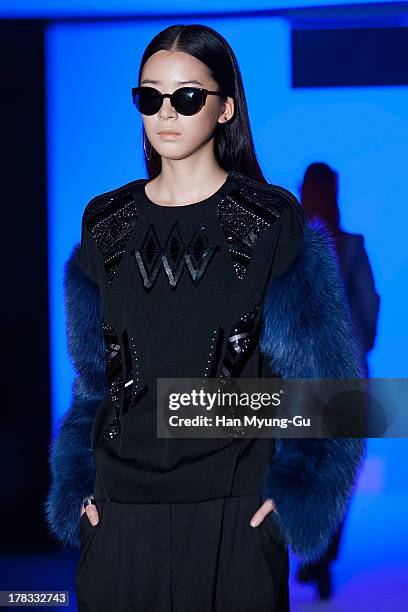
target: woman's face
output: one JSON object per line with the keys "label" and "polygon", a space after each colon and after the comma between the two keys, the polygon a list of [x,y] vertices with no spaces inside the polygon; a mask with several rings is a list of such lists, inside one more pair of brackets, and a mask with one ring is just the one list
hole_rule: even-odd
{"label": "woman's face", "polygon": [[[189,116],[179,114],[171,105],[170,98],[164,98],[162,106],[156,114],[150,116],[142,115],[146,134],[153,147],[161,157],[171,159],[182,159],[192,154],[212,138],[217,122],[226,122],[233,114],[233,99],[229,98],[225,101],[221,96],[208,95],[205,104],[197,114]],[[209,74],[208,68],[199,60],[185,52],[160,50],[152,55],[145,64],[142,71],[140,85],[153,87],[162,93],[172,93],[178,88],[188,86],[202,87],[211,91],[220,91],[219,85]],[[168,137],[158,134],[162,129],[173,130],[180,135],[173,137]]]}

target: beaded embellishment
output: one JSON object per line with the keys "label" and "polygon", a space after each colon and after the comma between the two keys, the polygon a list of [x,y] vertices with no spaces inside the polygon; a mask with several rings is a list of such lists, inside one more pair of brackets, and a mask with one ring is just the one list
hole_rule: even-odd
{"label": "beaded embellishment", "polygon": [[119,189],[97,197],[89,203],[84,212],[84,219],[86,226],[102,253],[108,284],[111,285],[113,281],[138,217],[138,210],[130,189]]}
{"label": "beaded embellishment", "polygon": [[188,269],[192,281],[196,285],[200,282],[213,255],[219,248],[210,244],[206,233],[204,224],[200,221],[189,242],[185,244],[177,221],[174,222],[163,247],[160,242],[153,224],[149,226],[140,249],[132,251],[139,268],[145,289],[149,290],[153,287],[162,266],[166,274],[170,287],[176,288],[184,268]]}
{"label": "beaded embellishment", "polygon": [[289,205],[286,201],[274,193],[244,186],[241,186],[237,189],[233,189],[227,193],[217,205],[217,215],[226,240],[235,270],[238,278],[243,279],[251,259],[257,241],[264,231],[277,221],[282,211]]}
{"label": "beaded embellishment", "polygon": [[217,367],[221,353],[224,335],[224,331],[222,327],[217,328],[219,329],[214,329],[212,333],[206,368],[205,369],[204,377],[215,377],[216,375]]}
{"label": "beaded embellishment", "polygon": [[110,395],[115,413],[113,418],[107,427],[103,435],[103,439],[106,440],[114,438],[121,432],[121,428],[119,416],[121,390],[123,383],[123,377],[121,353],[121,349],[118,337],[113,327],[105,321],[103,321],[103,332],[105,343],[105,358],[107,378],[110,386]]}
{"label": "beaded embellishment", "polygon": [[[241,316],[238,321],[234,324],[229,334],[226,348],[219,376],[221,385],[225,391],[232,391],[230,383],[230,378],[239,378],[245,365],[251,356],[258,344],[260,331],[259,316],[261,309],[261,304],[258,304],[253,310]],[[241,437],[245,435],[245,430],[241,427],[233,425],[225,427],[224,430],[228,437]],[[236,416],[234,406],[232,405],[228,412],[227,416],[233,420]]]}
{"label": "beaded embellishment", "polygon": [[262,304],[258,304],[253,310],[241,316],[239,320],[234,325],[230,332],[222,366],[220,376],[238,378],[248,360],[252,354],[258,343],[260,331],[260,325],[256,323],[259,321],[258,317]]}
{"label": "beaded embellishment", "polygon": [[[126,329],[122,334],[122,342],[124,349],[124,363],[125,367],[123,399],[122,414],[126,414],[131,406],[138,402],[147,391],[148,387],[147,384],[142,384],[139,372],[139,364],[134,337],[132,335],[129,339]],[[135,365],[133,368],[133,362]]]}
{"label": "beaded embellishment", "polygon": [[[111,325],[107,322],[103,320],[103,329],[105,344],[106,372],[110,387],[110,395],[115,413],[111,421],[108,425],[103,435],[103,440],[112,439],[121,433],[120,414],[121,400],[122,402],[122,414],[127,413],[131,404],[136,403],[147,391],[147,384],[142,385],[140,379],[138,358],[135,345],[135,340],[132,336],[128,338],[127,330],[124,330],[121,337],[123,349],[123,354],[117,333]],[[132,367],[135,362],[135,368]]]}
{"label": "beaded embellishment", "polygon": [[[259,316],[261,309],[261,302],[254,309],[242,315],[239,319],[233,326],[228,337],[223,361],[220,370],[219,377],[229,377],[238,378],[241,374],[244,367],[258,344],[261,326]],[[212,330],[209,351],[204,376],[212,378],[217,376],[217,370],[223,344],[225,332],[221,326]]]}
{"label": "beaded embellishment", "polygon": [[106,440],[112,439],[119,435],[121,431],[121,426],[119,417],[116,413],[110,422],[103,435],[103,439]]}

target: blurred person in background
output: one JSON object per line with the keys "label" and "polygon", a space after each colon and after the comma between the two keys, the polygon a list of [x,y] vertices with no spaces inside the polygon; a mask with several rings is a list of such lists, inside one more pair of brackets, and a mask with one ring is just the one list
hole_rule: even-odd
{"label": "blurred person in background", "polygon": [[[367,354],[374,347],[380,303],[380,298],[376,290],[374,277],[364,243],[364,235],[346,232],[340,226],[340,214],[338,202],[338,173],[324,162],[314,162],[307,167],[301,186],[301,204],[309,221],[317,218],[323,222],[334,239],[337,259],[344,282],[356,340],[360,355],[362,372],[365,378],[369,377]],[[330,564],[337,558],[344,521],[340,525],[328,549],[318,562],[307,564],[300,564],[297,574],[299,581],[307,583],[314,580],[317,584],[319,594],[322,599],[330,598],[332,591]]]}

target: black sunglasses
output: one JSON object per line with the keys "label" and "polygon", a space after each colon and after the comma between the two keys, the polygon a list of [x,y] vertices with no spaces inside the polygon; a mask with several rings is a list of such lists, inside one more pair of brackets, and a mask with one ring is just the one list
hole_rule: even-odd
{"label": "black sunglasses", "polygon": [[137,109],[144,115],[154,115],[159,111],[163,103],[165,97],[169,98],[172,106],[179,114],[190,116],[199,112],[206,102],[207,95],[217,95],[222,97],[226,97],[222,92],[210,91],[204,88],[190,87],[183,87],[176,90],[171,94],[167,93],[162,94],[154,88],[146,86],[132,88],[132,100]]}

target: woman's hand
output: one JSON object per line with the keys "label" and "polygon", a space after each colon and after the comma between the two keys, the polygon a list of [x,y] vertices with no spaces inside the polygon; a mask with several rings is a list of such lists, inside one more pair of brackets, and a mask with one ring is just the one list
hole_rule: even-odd
{"label": "woman's hand", "polygon": [[271,511],[276,511],[276,506],[274,502],[271,498],[267,498],[254,514],[251,519],[250,524],[253,527],[257,527],[265,518]]}
{"label": "woman's hand", "polygon": [[[97,525],[99,521],[99,517],[97,509],[95,504],[89,504],[85,507],[83,503],[81,506],[80,515],[80,519],[85,512],[86,512],[89,521],[91,522],[92,526],[96,526]],[[88,496],[93,499],[94,499],[93,496]]]}

